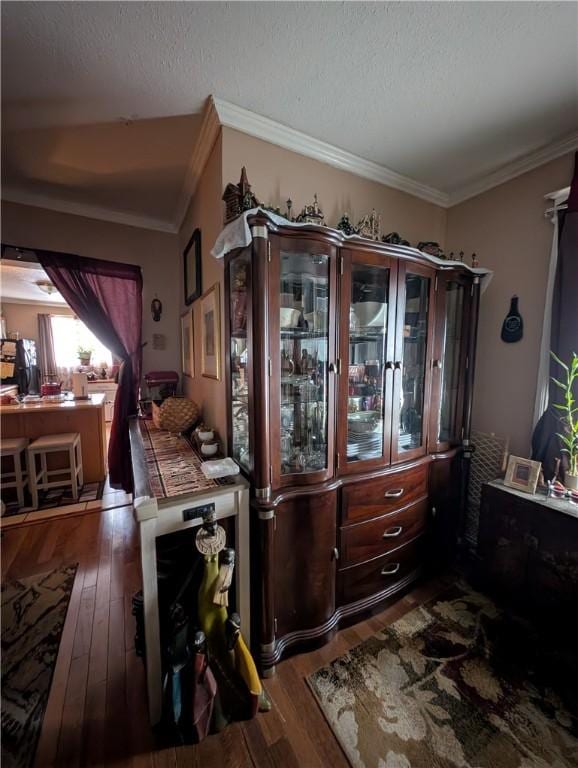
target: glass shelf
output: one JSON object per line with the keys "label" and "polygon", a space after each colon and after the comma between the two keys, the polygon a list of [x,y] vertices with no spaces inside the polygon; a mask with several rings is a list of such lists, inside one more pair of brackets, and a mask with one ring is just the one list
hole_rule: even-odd
{"label": "glass shelf", "polygon": [[406,303],[403,322],[404,334],[403,338],[398,437],[398,451],[401,452],[421,447],[423,443],[424,394],[426,370],[426,356],[430,278],[407,271],[405,278]]}
{"label": "glass shelf", "polygon": [[249,431],[249,383],[247,335],[248,308],[250,304],[248,297],[248,283],[250,276],[250,263],[248,254],[241,254],[231,261],[229,269],[230,283],[230,314],[231,322],[234,327],[230,337],[231,399],[232,433],[231,449],[232,457],[248,472],[252,464],[252,458]]}
{"label": "glass shelf", "polygon": [[349,316],[347,403],[348,414],[347,423],[347,462],[377,459],[383,455],[385,428],[384,422],[385,396],[385,363],[388,334],[388,307],[390,271],[387,267],[353,262],[351,269],[351,288]]}
{"label": "glass shelf", "polygon": [[286,340],[320,340],[326,342],[328,341],[327,331],[311,331],[304,329],[290,329],[282,328],[280,331],[281,339]]}
{"label": "glass shelf", "polygon": [[280,321],[282,325],[289,319],[293,325],[280,327],[281,379],[280,383],[281,475],[321,471],[327,468],[328,393],[329,307],[329,256],[320,254],[282,250],[280,256]]}
{"label": "glass shelf", "polygon": [[442,356],[443,364],[441,374],[441,392],[439,410],[439,422],[438,442],[450,442],[458,440],[459,419],[457,411],[459,392],[461,350],[462,346],[462,332],[464,309],[465,288],[463,284],[456,281],[446,281],[445,305],[444,334],[442,346]]}

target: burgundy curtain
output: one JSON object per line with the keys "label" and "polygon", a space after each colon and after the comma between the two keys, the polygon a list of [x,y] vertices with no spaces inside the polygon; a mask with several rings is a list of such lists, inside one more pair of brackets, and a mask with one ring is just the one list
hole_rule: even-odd
{"label": "burgundy curtain", "polygon": [[137,413],[138,394],[141,375],[142,353],[141,339],[142,319],[142,277],[140,268],[136,266],[46,251],[35,251],[40,263],[60,293],[79,318],[114,355],[122,361],[111,429],[108,453],[110,483],[112,487],[121,488],[128,492],[132,490],[132,475],[129,440],[129,417]]}
{"label": "burgundy curtain", "polygon": [[[559,242],[558,259],[553,298],[550,349],[563,361],[568,363],[573,352],[578,352],[578,159],[576,152],[574,173],[569,195],[567,209],[559,212]],[[537,423],[532,438],[532,459],[542,462],[546,479],[552,479],[554,472],[556,459],[562,459],[562,473],[567,463],[556,434],[561,431],[558,417],[555,409],[550,405]],[[554,384],[550,381],[549,394],[549,403],[559,402],[560,392]],[[562,371],[553,359],[550,365],[550,375],[561,378]]]}

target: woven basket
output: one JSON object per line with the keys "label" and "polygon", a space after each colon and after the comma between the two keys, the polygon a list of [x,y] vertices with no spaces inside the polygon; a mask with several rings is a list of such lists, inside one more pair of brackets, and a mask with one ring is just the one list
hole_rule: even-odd
{"label": "woven basket", "polygon": [[183,397],[176,397],[172,396],[164,400],[160,406],[153,402],[152,407],[152,419],[155,426],[160,429],[167,430],[174,433],[180,433],[184,432],[194,425],[198,420],[200,414],[200,410],[197,404],[193,401]]}

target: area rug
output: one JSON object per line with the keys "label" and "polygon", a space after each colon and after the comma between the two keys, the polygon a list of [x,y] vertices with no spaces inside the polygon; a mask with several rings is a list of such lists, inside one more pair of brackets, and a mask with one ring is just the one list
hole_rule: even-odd
{"label": "area rug", "polygon": [[12,500],[6,501],[6,508],[3,517],[45,510],[53,508],[98,500],[102,499],[105,482],[101,482],[85,483],[79,492],[79,498],[75,500],[72,495],[71,488],[53,489],[39,492],[39,505],[35,511],[30,505],[19,507],[16,500]]}
{"label": "area rug", "polygon": [[576,665],[555,663],[551,646],[543,653],[540,648],[541,638],[525,622],[509,617],[483,596],[462,584],[453,586],[436,599],[416,609],[309,677],[309,685],[352,766],[365,768],[567,768],[578,765],[578,707],[576,703]]}
{"label": "area rug", "polygon": [[1,592],[1,609],[2,685],[1,700],[2,768],[27,768],[32,765],[47,702],[62,632],[76,572],[77,563],[50,572],[3,584]]}

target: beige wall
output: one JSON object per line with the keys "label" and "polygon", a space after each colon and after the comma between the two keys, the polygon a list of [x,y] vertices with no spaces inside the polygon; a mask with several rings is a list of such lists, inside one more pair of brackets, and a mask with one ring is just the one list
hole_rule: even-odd
{"label": "beige wall", "polygon": [[[182,284],[182,268],[176,235],[116,224],[24,205],[2,202],[2,240],[13,245],[72,253],[82,256],[140,265],[143,275],[143,341],[148,343],[143,352],[143,370],[164,369],[180,371],[179,309]],[[156,294],[164,306],[161,322],[152,321],[150,305]],[[166,338],[166,350],[152,350],[152,333],[164,334]]]}
{"label": "beige wall", "polygon": [[[569,154],[450,209],[448,215],[447,246],[450,251],[477,252],[481,265],[494,271],[493,280],[481,298],[473,421],[474,428],[510,438],[510,449],[515,454],[529,457],[538,364],[548,268],[552,236],[552,224],[543,216],[546,205],[543,195],[569,185],[572,176],[573,156]],[[515,294],[519,296],[520,310],[524,323],[524,337],[519,343],[507,344],[500,340],[501,325],[509,307],[510,297]]]}
{"label": "beige wall", "polygon": [[[355,221],[374,207],[382,216],[383,233],[396,229],[413,243],[428,239],[444,243],[446,224],[446,210],[398,191],[361,178],[228,128],[223,128],[205,168],[179,234],[181,253],[196,226],[200,227],[202,234],[202,287],[204,292],[217,282],[221,292],[221,340],[223,365],[225,360],[223,261],[217,261],[210,255],[210,251],[223,225],[223,205],[221,199],[224,186],[230,181],[238,182],[241,167],[245,165],[254,192],[261,201],[280,206],[285,211],[285,200],[291,195],[296,211],[311,200],[316,192],[329,224],[335,225],[345,210]],[[226,437],[226,384],[223,373],[221,382],[201,377],[200,301],[193,303],[195,338],[195,377],[185,379],[185,392],[202,407],[205,420],[217,429],[222,437]],[[186,311],[181,284],[181,312]]]}
{"label": "beige wall", "polygon": [[[179,233],[179,250],[181,255],[194,230],[198,227],[201,231],[202,275],[202,291],[205,292],[215,284],[219,284],[221,309],[221,380],[217,381],[201,376],[201,303],[198,299],[191,305],[194,318],[194,377],[184,377],[184,392],[201,406],[205,422],[216,429],[223,440],[226,440],[226,386],[224,370],[224,324],[223,263],[214,259],[209,253],[222,227],[221,201],[222,189],[221,157],[222,147],[221,136],[219,135],[200,179]],[[181,313],[189,311],[184,302],[184,288],[181,274],[178,305]]]}
{"label": "beige wall", "polygon": [[223,187],[229,182],[238,183],[242,165],[246,166],[248,178],[254,193],[261,202],[280,207],[283,214],[286,209],[286,200],[291,197],[296,215],[305,204],[311,203],[316,192],[327,224],[334,227],[345,211],[354,223],[374,208],[381,217],[383,235],[395,230],[415,246],[421,240],[432,240],[444,245],[446,229],[446,209],[404,193],[308,158],[229,128],[223,128]]}
{"label": "beige wall", "polygon": [[38,322],[37,318],[38,314],[45,314],[73,316],[72,310],[67,306],[52,304],[34,304],[14,303],[9,301],[1,301],[3,315],[6,321],[6,328],[8,333],[13,332],[20,332],[20,338],[33,339],[38,343]]}
{"label": "beige wall", "polygon": [[[143,306],[144,370],[158,368],[181,370],[179,315],[185,312],[182,261],[182,252],[196,226],[202,231],[202,291],[218,282],[221,292],[221,317],[224,321],[223,264],[209,254],[222,225],[222,190],[228,181],[238,182],[241,166],[245,165],[255,194],[261,201],[285,208],[285,201],[290,195],[296,212],[317,193],[328,224],[334,226],[344,210],[355,221],[374,207],[382,216],[382,232],[397,231],[414,244],[424,239],[438,241],[449,250],[477,251],[481,264],[495,271],[494,279],[481,300],[474,416],[474,427],[510,437],[512,451],[528,456],[536,383],[536,374],[552,228],[543,215],[545,193],[569,185],[573,157],[565,156],[448,210],[224,127],[212,151],[178,236],[98,221],[10,203],[2,203],[4,242],[138,264],[143,268],[144,288]],[[220,382],[201,377],[200,300],[193,305],[195,337],[195,376],[184,380],[184,391],[202,406],[205,420],[226,436],[226,403],[224,322],[221,326],[222,374]],[[518,293],[525,326],[525,337],[519,344],[505,345],[498,336],[512,294]],[[161,323],[153,323],[148,307],[157,293],[164,307]],[[166,335],[166,351],[152,351],[152,332]]]}

